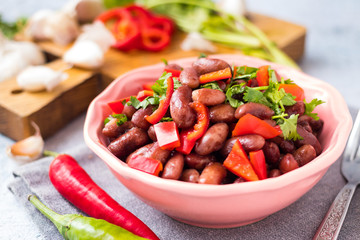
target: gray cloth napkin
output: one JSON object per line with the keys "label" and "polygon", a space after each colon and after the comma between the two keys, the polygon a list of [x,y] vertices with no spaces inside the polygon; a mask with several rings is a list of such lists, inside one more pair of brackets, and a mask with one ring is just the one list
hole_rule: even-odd
{"label": "gray cloth napkin", "polygon": [[[82,138],[83,116],[72,123],[54,137],[46,141],[46,150],[57,150],[72,155],[87,172],[97,184],[101,187],[123,206],[134,214],[146,224],[162,239],[195,239],[219,239],[223,240],[232,239],[312,239],[318,227],[339,190],[346,184],[340,172],[340,159],[333,164],[318,184],[314,186],[311,190],[297,201],[288,207],[256,223],[241,227],[224,229],[212,229],[196,227],[179,222],[148,206],[138,199],[119,182],[101,160],[87,148]],[[35,209],[27,200],[28,194],[35,194],[48,206],[60,214],[73,213],[81,213],[76,208],[60,195],[52,185],[48,176],[48,167],[53,158],[47,157],[34,162],[21,166],[14,172],[14,178],[7,187],[24,206],[42,233],[42,239],[62,239],[55,226]],[[339,239],[360,239],[359,221],[360,217],[360,191],[356,191],[339,237]],[[355,116],[355,111],[351,110],[352,115]]]}

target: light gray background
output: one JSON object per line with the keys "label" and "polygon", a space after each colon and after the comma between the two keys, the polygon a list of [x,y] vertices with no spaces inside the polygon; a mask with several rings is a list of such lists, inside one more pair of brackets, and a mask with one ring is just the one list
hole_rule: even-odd
{"label": "light gray background", "polygon": [[[314,1],[309,0],[297,1],[275,0],[270,1],[262,0],[248,0],[247,5],[249,10],[278,18],[305,26],[308,30],[306,41],[305,54],[299,64],[304,72],[330,83],[338,89],[345,99],[349,106],[360,108],[360,81],[359,77],[360,59],[360,1],[353,0],[335,1],[318,0]],[[5,156],[5,148],[13,142],[0,134],[0,239],[39,239],[40,234],[21,204],[16,200],[6,187],[13,170],[19,165]],[[43,8],[58,9],[67,1],[61,0],[54,1],[38,0],[0,0],[0,12],[6,20],[13,20],[21,16],[29,16],[37,10]],[[70,136],[62,136],[60,131],[56,138],[63,138],[66,142]],[[51,141],[46,144],[51,149],[56,150],[56,146],[52,146]],[[81,135],[78,135],[79,141],[83,141]],[[83,121],[82,117],[75,121]]]}

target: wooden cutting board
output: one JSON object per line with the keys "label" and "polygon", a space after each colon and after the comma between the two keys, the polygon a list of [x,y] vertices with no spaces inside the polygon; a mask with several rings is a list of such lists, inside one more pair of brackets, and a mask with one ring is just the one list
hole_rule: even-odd
{"label": "wooden cutting board", "polygon": [[[23,91],[18,87],[15,78],[0,82],[0,132],[15,140],[20,140],[33,134],[31,123],[32,120],[38,125],[44,138],[51,136],[77,116],[86,110],[92,99],[112,81],[120,75],[132,69],[147,65],[158,63],[164,58],[170,62],[174,59],[195,56],[199,56],[200,51],[181,51],[180,44],[186,35],[178,30],[174,35],[170,46],[164,50],[158,53],[152,53],[141,51],[134,51],[126,53],[111,49],[105,54],[105,61],[103,66],[99,69],[95,71],[73,68],[66,70],[69,78],[63,82],[51,92],[41,92],[31,93]],[[301,58],[304,52],[306,31],[304,27],[274,18],[252,13],[248,18],[263,31],[280,48],[295,60]],[[66,64],[60,59],[63,55],[72,45],[61,46],[48,41],[36,43],[52,61],[46,64],[49,67],[56,70],[65,68]],[[217,53],[241,53],[241,51],[217,45]]]}

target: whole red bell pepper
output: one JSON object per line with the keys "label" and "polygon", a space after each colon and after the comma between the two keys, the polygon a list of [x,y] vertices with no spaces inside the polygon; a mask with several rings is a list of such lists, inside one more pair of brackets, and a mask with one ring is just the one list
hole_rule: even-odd
{"label": "whole red bell pepper", "polygon": [[268,178],[267,177],[267,170],[265,158],[263,151],[260,149],[261,150],[249,152],[250,163],[251,163],[257,175],[260,180]]}
{"label": "whole red bell pepper", "polygon": [[154,125],[154,129],[159,146],[163,149],[172,150],[175,148],[180,146],[180,142],[178,129],[174,121],[170,121],[172,122],[161,122]]}
{"label": "whole red bell pepper", "polygon": [[159,106],[150,116],[146,116],[145,118],[149,123],[154,124],[158,123],[164,116],[166,113],[170,104],[171,97],[174,91],[174,82],[171,76],[166,80],[167,82],[167,86],[166,95],[165,99],[161,100]]}
{"label": "whole red bell pepper", "polygon": [[138,155],[129,159],[128,163],[127,163],[129,167],[142,171],[155,176],[158,176],[160,172],[161,172],[163,168],[162,164],[159,160],[142,156],[143,155]]}
{"label": "whole red bell pepper", "polygon": [[254,181],[259,180],[259,179],[249,160],[247,155],[242,146],[239,140],[236,140],[236,141],[231,151],[223,163],[224,166],[230,171],[236,175],[243,178],[248,181]]}
{"label": "whole red bell pepper", "polygon": [[209,111],[207,107],[203,104],[199,102],[193,102],[189,104],[195,111],[197,115],[197,122],[194,126],[194,127],[189,129],[183,130],[180,134],[180,140],[181,144],[180,147],[176,148],[177,151],[185,154],[189,154],[193,148],[197,140],[203,136],[207,130],[209,125],[210,120],[209,119]]}
{"label": "whole red bell pepper", "polygon": [[266,139],[274,138],[275,137],[281,134],[283,132],[279,129],[281,128],[274,127],[269,124],[263,120],[260,119],[248,113],[239,119],[233,131],[232,132],[232,137],[237,136],[249,134],[256,134],[260,135]]}

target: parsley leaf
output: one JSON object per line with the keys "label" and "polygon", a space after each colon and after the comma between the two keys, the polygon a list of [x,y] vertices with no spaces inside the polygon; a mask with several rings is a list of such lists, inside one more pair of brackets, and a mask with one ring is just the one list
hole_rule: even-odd
{"label": "parsley leaf", "polygon": [[234,85],[227,89],[226,94],[226,98],[229,103],[232,107],[236,108],[243,104],[243,102],[237,98],[233,98],[238,95],[242,95],[244,93],[245,89],[245,86],[244,88],[245,83],[241,83],[243,84],[238,84]]}
{"label": "parsley leaf", "polygon": [[316,120],[319,120],[318,114],[317,113],[313,113],[313,111],[315,108],[317,106],[325,102],[321,100],[320,100],[316,98],[314,99],[309,103],[307,103],[304,99],[305,107],[305,112],[304,114],[309,116]]}
{"label": "parsley leaf", "polygon": [[173,75],[171,73],[163,72],[163,73],[157,81],[151,87],[154,92],[160,96],[165,95],[167,87],[166,80]]}
{"label": "parsley leaf", "polygon": [[115,118],[117,119],[116,124],[119,126],[126,122],[128,120],[126,115],[124,114],[113,114],[111,115],[104,120],[104,125],[105,125],[110,121]]}
{"label": "parsley leaf", "polygon": [[279,125],[283,133],[284,139],[287,140],[299,140],[303,138],[297,133],[297,122],[299,114],[293,114],[288,118],[281,117],[280,121]]}
{"label": "parsley leaf", "polygon": [[252,79],[256,77],[256,74],[258,70],[258,68],[243,66],[239,66],[241,67],[236,67],[236,70],[234,75],[234,79],[248,79],[246,80]]}

